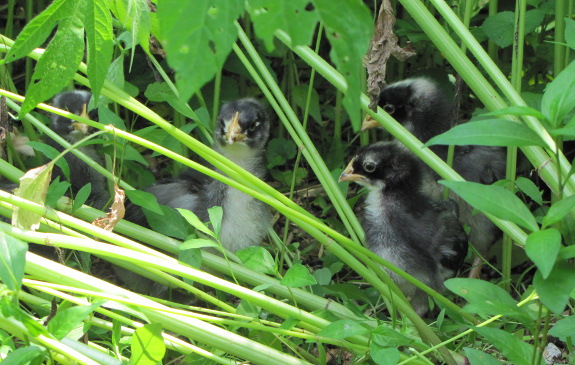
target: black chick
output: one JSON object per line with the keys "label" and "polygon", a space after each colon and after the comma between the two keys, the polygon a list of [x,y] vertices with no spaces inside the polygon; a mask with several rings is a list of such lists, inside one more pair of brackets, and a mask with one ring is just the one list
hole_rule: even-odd
{"label": "black chick", "polygon": [[[423,164],[410,152],[397,142],[380,142],[363,148],[352,160],[340,177],[339,181],[352,181],[368,188],[368,193],[365,203],[362,225],[366,234],[366,243],[370,250],[437,291],[443,291],[445,280],[453,276],[462,264],[467,251],[467,237],[456,215],[456,209],[447,202],[436,203],[421,191],[423,183],[422,174]],[[416,312],[422,317],[428,310],[427,297],[425,293],[394,273],[390,272],[391,276],[411,302]]]}
{"label": "black chick", "polygon": [[[451,100],[440,88],[436,83],[426,78],[413,78],[390,84],[381,91],[378,105],[424,143],[433,137],[445,132],[451,128],[453,119],[453,104]],[[485,184],[490,184],[505,178],[506,162],[506,154],[504,148],[485,146],[456,146],[454,156],[453,167],[465,180]],[[501,234],[500,230],[486,217],[482,214],[474,214],[474,209],[454,194],[452,196],[459,206],[459,218],[471,227],[470,240],[481,256],[485,257],[488,253],[489,249]],[[423,185],[427,194],[440,200],[443,187],[435,183]],[[469,277],[477,278],[480,272],[482,260],[476,255]],[[445,161],[447,155],[447,146],[438,145],[429,148]],[[425,172],[427,181],[437,181],[438,176],[428,168]],[[361,128],[365,130],[380,125],[368,120]]]}
{"label": "black chick", "polygon": [[[76,193],[86,184],[91,183],[91,193],[88,203],[99,209],[104,208],[110,197],[107,188],[106,178],[76,156],[71,153],[66,153],[65,158],[70,168],[70,182],[73,192]],[[92,120],[97,119],[97,112],[95,109],[88,114],[87,109],[92,94],[90,92],[81,90],[76,90],[57,94],[53,100],[53,106]],[[81,140],[89,133],[90,129],[87,125],[52,113],[50,128],[69,143],[73,144]],[[94,145],[87,145],[79,148],[85,154],[99,164],[103,166],[103,161],[96,151]],[[60,152],[65,149],[60,144],[50,138],[48,144],[55,148]],[[54,168],[54,177],[57,176],[64,178],[62,171],[57,167]]]}
{"label": "black chick", "polygon": [[[184,208],[193,212],[204,222],[209,220],[207,209],[217,205],[223,207],[223,216],[220,237],[222,245],[230,251],[234,251],[260,244],[271,226],[272,216],[270,209],[262,202],[223,183],[192,170],[187,170],[177,178],[159,182],[145,190],[155,195],[159,203],[175,208]],[[269,117],[262,105],[254,99],[240,99],[223,105],[219,115],[215,131],[215,142],[212,148],[259,178],[265,178],[267,174],[265,155],[265,147],[269,137]],[[139,224],[145,223],[141,209],[133,207],[127,211],[127,219]]]}

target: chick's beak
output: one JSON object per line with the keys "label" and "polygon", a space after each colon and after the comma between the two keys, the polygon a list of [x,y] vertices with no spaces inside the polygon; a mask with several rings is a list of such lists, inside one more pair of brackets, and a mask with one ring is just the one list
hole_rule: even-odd
{"label": "chick's beak", "polygon": [[[72,126],[74,130],[86,135],[89,131],[89,126],[83,123],[79,122],[74,122],[73,121]],[[80,116],[87,119],[90,119],[86,109],[87,109],[87,105],[85,103],[82,108],[82,112],[81,112]]]}
{"label": "chick's beak", "polygon": [[366,115],[361,127],[361,131],[365,131],[369,129],[375,128],[381,125],[376,121],[368,114]]}
{"label": "chick's beak", "polygon": [[230,144],[243,141],[247,136],[241,131],[241,127],[239,121],[239,112],[236,112],[233,117],[232,120],[228,126],[225,136],[227,143]]}
{"label": "chick's beak", "polygon": [[358,174],[354,174],[353,163],[355,159],[352,159],[344,171],[343,171],[338,180],[340,182],[346,182],[344,181],[354,182],[362,180],[365,176]]}

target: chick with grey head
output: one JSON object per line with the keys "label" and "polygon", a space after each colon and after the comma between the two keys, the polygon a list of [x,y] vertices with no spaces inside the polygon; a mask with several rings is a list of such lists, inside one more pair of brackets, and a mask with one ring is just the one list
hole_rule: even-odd
{"label": "chick with grey head", "polygon": [[[104,208],[110,197],[107,188],[106,178],[72,153],[66,153],[65,158],[70,168],[70,182],[73,192],[76,193],[86,184],[91,183],[91,192],[88,203],[99,209]],[[92,95],[89,91],[75,90],[68,92],[64,92],[55,96],[52,103],[54,107],[68,111],[72,113],[92,120],[97,118],[97,113],[95,109],[88,114],[87,109]],[[89,134],[90,129],[87,125],[56,114],[52,114],[50,128],[61,137],[71,144],[78,142]],[[102,165],[103,161],[96,151],[94,145],[86,145],[78,149],[96,162]],[[47,143],[60,152],[66,149],[54,140],[49,139]],[[57,167],[54,168],[54,177],[57,176],[64,178],[62,171]]]}
{"label": "chick with grey head", "polygon": [[[383,88],[380,94],[378,105],[424,143],[434,136],[445,132],[451,128],[453,119],[453,102],[434,81],[421,77],[400,81]],[[485,184],[491,184],[505,177],[506,157],[504,148],[485,146],[477,146],[455,146],[453,169],[461,175],[465,180]],[[470,240],[480,255],[485,257],[493,243],[500,237],[501,232],[484,214],[475,213],[473,208],[451,192],[451,197],[456,200],[459,207],[459,216],[462,222],[468,224],[471,229]],[[426,169],[424,172],[427,183],[423,187],[427,194],[440,201],[443,187],[435,182],[440,177],[430,169]],[[476,256],[469,276],[477,278],[480,274],[482,259]],[[438,145],[429,148],[445,161],[447,157],[447,146]],[[372,121],[366,121],[362,127],[363,131],[380,125]]]}
{"label": "chick with grey head", "polygon": [[[364,148],[355,156],[341,175],[339,181],[348,181],[357,183],[367,188],[368,192],[365,202],[362,224],[366,235],[366,244],[370,250],[437,291],[443,291],[445,280],[454,276],[464,260],[467,250],[467,237],[457,217],[456,207],[452,201],[436,202],[422,191],[424,165],[409,151],[398,142],[380,142]],[[392,278],[410,300],[416,312],[421,316],[428,312],[427,294],[396,274],[389,272]]]}
{"label": "chick with grey head", "polygon": [[[159,203],[175,208],[183,208],[192,211],[204,222],[209,220],[208,209],[214,206],[221,206],[223,210],[222,224],[220,238],[222,245],[229,250],[234,252],[262,242],[272,221],[272,213],[264,203],[217,180],[212,179],[193,170],[188,170],[175,179],[160,182],[145,190],[155,195]],[[266,178],[265,147],[269,137],[269,117],[262,105],[254,99],[247,98],[226,103],[222,107],[216,124],[214,149],[260,179]],[[146,220],[139,208],[127,212],[127,219],[140,224]]]}

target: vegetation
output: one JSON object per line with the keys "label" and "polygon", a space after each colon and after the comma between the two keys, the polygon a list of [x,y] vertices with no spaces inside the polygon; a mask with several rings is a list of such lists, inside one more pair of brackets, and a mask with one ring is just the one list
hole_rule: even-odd
{"label": "vegetation", "polygon": [[[575,293],[574,178],[570,141],[575,140],[575,63],[571,62],[575,41],[574,1],[552,0],[485,1],[391,0],[397,22],[394,29],[402,46],[411,47],[417,55],[401,62],[392,57],[385,65],[388,82],[427,73],[441,80],[456,80],[461,119],[482,115],[479,128],[455,128],[433,142],[508,146],[508,178],[491,187],[466,182],[382,110],[371,111],[362,59],[366,55],[381,3],[355,0],[195,0],[56,0],[52,1],[10,0],[1,5],[0,121],[4,133],[12,122],[20,135],[5,133],[0,172],[15,183],[24,175],[17,196],[0,190],[0,212],[16,224],[0,223],[0,356],[6,364],[74,363],[91,364],[219,363],[290,364],[397,364],[462,363],[465,356],[470,364],[540,364],[549,342],[561,353],[549,361],[575,364]],[[362,194],[346,199],[348,187],[337,183],[337,176],[358,147],[383,138],[380,132],[359,132],[360,120],[367,113],[445,179],[444,184],[491,218],[506,234],[484,274],[490,280],[452,279],[446,283],[449,293],[438,293],[409,277],[433,298],[432,318],[419,318],[381,266],[407,276],[362,246],[363,231],[353,208]],[[105,155],[105,167],[77,154],[120,188],[133,200],[153,211],[160,207],[136,191],[189,166],[268,203],[277,213],[277,221],[267,243],[235,254],[215,255],[200,248],[217,243],[218,211],[214,209],[209,226],[186,214],[167,210],[151,231],[116,219],[122,206],[114,204],[107,218],[114,232],[90,223],[105,214],[85,205],[89,186],[69,201],[67,181],[49,181],[56,155],[44,146],[45,137],[53,137],[46,111],[73,118],[101,131],[69,148],[74,154],[81,143],[95,143]],[[262,182],[210,149],[211,133],[221,102],[247,95],[266,100],[277,117],[267,153],[273,183]],[[111,262],[173,288],[173,298],[185,296],[185,303],[143,296],[114,284],[122,282],[110,269]],[[74,88],[91,89],[99,115],[98,123],[43,104],[60,91]],[[527,158],[531,172],[516,178],[518,155]],[[58,258],[49,259],[35,253],[42,246],[55,246]],[[217,167],[222,174],[197,164],[198,156]],[[20,142],[25,135],[34,151],[26,156]]]}

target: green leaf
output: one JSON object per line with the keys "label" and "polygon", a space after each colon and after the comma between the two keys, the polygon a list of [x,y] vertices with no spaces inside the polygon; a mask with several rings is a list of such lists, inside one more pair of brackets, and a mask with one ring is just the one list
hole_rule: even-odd
{"label": "green leaf", "polygon": [[575,50],[575,20],[568,17],[566,17],[565,19],[564,17],[565,23],[565,40],[568,45],[570,48]]}
{"label": "green leaf", "polygon": [[338,340],[344,339],[349,337],[358,335],[362,335],[370,331],[356,321],[352,320],[338,320],[328,325],[316,334],[320,336]]}
{"label": "green leaf", "polygon": [[532,231],[536,231],[539,229],[536,221],[532,214],[522,201],[511,192],[503,187],[483,185],[478,183],[455,181],[449,181],[441,180],[439,182],[455,192],[468,203],[477,209],[495,216],[501,219],[513,222]]}
{"label": "green leaf", "polygon": [[160,205],[162,213],[161,215],[145,209],[143,211],[151,228],[159,233],[172,237],[174,237],[182,240],[188,237],[189,233],[189,226],[181,214],[171,207]]}
{"label": "green leaf", "polygon": [[481,351],[475,349],[469,348],[464,348],[465,354],[469,361],[471,365],[503,365],[500,361],[489,355]]}
{"label": "green leaf", "polygon": [[270,169],[276,166],[279,166],[284,164],[289,160],[293,159],[296,155],[297,151],[297,147],[295,143],[291,140],[283,138],[273,138],[268,144],[266,151],[266,156],[268,163],[268,168]]}
{"label": "green leaf", "polygon": [[395,329],[388,327],[384,325],[379,325],[372,333],[372,343],[376,344],[380,347],[389,347],[408,346],[412,344],[414,340],[397,332]]}
{"label": "green leaf", "polygon": [[223,210],[221,206],[215,206],[208,209],[208,213],[211,225],[212,225],[213,229],[213,231],[216,235],[218,238],[220,235],[223,217]]}
{"label": "green leaf", "polygon": [[85,320],[85,318],[104,302],[100,301],[90,305],[76,306],[59,311],[49,322],[47,327],[48,331],[54,335],[59,341],[65,337],[81,323]]}
{"label": "green leaf", "polygon": [[438,145],[474,145],[497,146],[544,146],[545,144],[537,134],[521,123],[500,119],[491,119],[471,122],[458,125],[446,132],[430,139],[425,146]]}
{"label": "green leaf", "polygon": [[[292,97],[295,104],[299,107],[302,112],[302,116],[305,110],[307,102],[308,94],[310,86],[306,84],[302,84],[300,85],[295,85],[292,90]],[[312,88],[311,91],[309,109],[308,111],[310,116],[315,119],[315,122],[322,123],[321,111],[320,110],[319,96],[316,90]]]}
{"label": "green leaf", "polygon": [[559,221],[575,207],[575,195],[571,195],[553,204],[549,209],[547,213],[543,219],[542,225],[545,227],[549,226]]}
{"label": "green leaf", "polygon": [[2,361],[2,365],[11,365],[34,364],[39,364],[43,360],[46,355],[46,351],[36,346],[32,345],[30,346],[22,347],[15,350],[9,353]]}
{"label": "green leaf", "polygon": [[572,265],[566,262],[560,261],[554,267],[550,275],[545,280],[542,276],[541,272],[538,270],[535,275],[533,282],[536,290],[539,295],[541,302],[553,312],[558,314],[562,312],[567,304],[572,290],[575,289],[575,271]]}
{"label": "green leaf", "polygon": [[[27,171],[20,179],[20,184],[19,188],[15,190],[15,195],[25,199],[30,200],[40,205],[44,205],[47,192],[50,182],[53,165],[51,163]],[[39,227],[42,216],[19,207],[15,206],[14,208],[12,222],[16,227],[28,230],[35,230]]]}
{"label": "green leaf", "polygon": [[89,183],[85,185],[75,194],[73,203],[72,207],[73,212],[74,211],[80,208],[88,199],[90,195],[91,191],[91,183]]}
{"label": "green leaf", "polygon": [[561,236],[560,232],[553,228],[542,230],[543,231],[534,232],[528,235],[526,242],[525,250],[527,255],[535,264],[541,272],[543,278],[547,279],[556,261],[561,245]]}
{"label": "green leaf", "polygon": [[534,182],[524,177],[518,177],[515,182],[516,186],[525,194],[534,201],[540,205],[543,205],[542,193]]}
{"label": "green leaf", "polygon": [[541,108],[542,112],[550,122],[553,127],[557,127],[560,126],[567,115],[571,111],[575,108],[575,62],[571,62],[552,82],[548,84],[542,99]]}
{"label": "green leaf", "polygon": [[220,245],[216,242],[212,240],[208,239],[197,238],[193,238],[185,241],[181,245],[177,246],[180,251],[184,250],[195,249],[203,248],[207,247],[220,248]]}
{"label": "green leaf", "polygon": [[154,323],[152,324],[147,324],[137,329],[134,333],[131,344],[131,352],[130,365],[155,365],[162,360],[166,352],[166,347],[162,335],[162,328],[160,324]]}
{"label": "green leaf", "polygon": [[178,112],[183,115],[197,122],[200,122],[198,115],[192,110],[188,104],[179,99],[179,97],[175,95],[173,91],[166,82],[155,82],[148,85],[145,92],[145,95],[149,100],[159,102],[166,102]]}
{"label": "green leaf", "polygon": [[177,210],[179,211],[181,215],[185,218],[187,222],[193,226],[196,229],[216,239],[216,235],[202,222],[200,220],[195,213],[186,209],[182,209],[178,208]]}
{"label": "green leaf", "polygon": [[274,34],[276,30],[283,30],[291,37],[293,46],[310,44],[319,18],[317,13],[313,7],[308,8],[310,0],[292,0],[288,1],[266,0],[250,0],[248,10],[253,21],[256,34],[263,39],[267,50],[271,52],[274,48]]}
{"label": "green leaf", "polygon": [[517,302],[503,289],[489,282],[476,279],[454,278],[446,281],[445,286],[454,293],[466,299],[468,303],[464,308],[465,311],[479,314],[483,316],[494,315],[504,315],[513,317],[518,319],[525,323],[531,322],[531,319],[525,311],[521,308],[517,307]]}
{"label": "green leaf", "polygon": [[347,83],[347,92],[343,100],[343,104],[351,120],[354,130],[359,131],[361,123],[360,116],[360,96],[362,88],[362,79],[363,71],[362,60],[366,53],[372,36],[373,28],[373,21],[369,10],[363,2],[358,0],[340,0],[335,7],[332,0],[315,0],[314,4],[325,27],[325,32],[331,45],[330,57],[338,70],[345,78]]}
{"label": "green leaf", "polygon": [[[486,340],[500,350],[510,363],[516,365],[530,365],[534,354],[536,350],[533,346],[522,341],[512,334],[505,331],[493,328],[481,327],[475,327],[476,332],[487,339]],[[535,363],[544,363],[542,359],[535,359]]]}
{"label": "green leaf", "polygon": [[[26,93],[26,97],[22,105],[19,116],[23,116],[33,109],[36,105],[50,98],[62,90],[73,78],[82,60],[84,53],[84,31],[80,19],[73,15],[62,20],[59,25],[58,31],[46,49],[44,53],[38,61],[32,77],[30,85]],[[86,4],[84,0],[73,3],[75,7]]]}
{"label": "green leaf", "polygon": [[26,260],[26,253],[28,249],[28,245],[27,243],[5,233],[0,233],[0,281],[10,290],[16,291],[21,288],[22,281]]}
{"label": "green leaf", "polygon": [[505,108],[484,114],[481,116],[498,116],[496,117],[508,115],[525,116],[532,116],[537,118],[543,120],[545,119],[544,115],[538,110],[531,107],[522,105],[513,106]]}
{"label": "green leaf", "polygon": [[396,348],[383,348],[376,345],[375,343],[371,342],[370,345],[370,355],[376,364],[381,365],[394,365],[398,363],[400,359],[400,351]]}
{"label": "green leaf", "polygon": [[280,284],[289,287],[300,287],[317,284],[317,282],[306,267],[300,264],[294,264],[291,268],[286,271],[285,275],[280,282]]}
{"label": "green leaf", "polygon": [[87,72],[91,90],[95,101],[97,102],[100,92],[106,78],[112,58],[113,44],[112,19],[105,0],[89,1],[86,7],[86,12],[84,16],[84,24],[86,33],[87,45]]}
{"label": "green leaf", "polygon": [[570,316],[562,319],[555,323],[555,325],[549,330],[549,334],[560,339],[565,342],[567,341],[567,338],[575,339],[575,330],[574,332],[575,324],[575,314]]}
{"label": "green leaf", "polygon": [[11,62],[26,56],[32,51],[43,43],[51,34],[52,30],[60,19],[68,17],[73,9],[71,5],[77,0],[56,0],[51,4],[41,13],[29,22],[20,33],[16,39],[14,44],[8,52],[3,62]]}
{"label": "green leaf", "polygon": [[[507,11],[503,11],[488,17],[487,17],[481,27],[490,40],[494,41],[500,47],[504,48],[512,45],[513,43],[515,28],[515,16],[513,12]],[[534,30],[543,21],[545,14],[542,10],[534,9],[526,12],[525,17],[525,32],[528,33]]]}
{"label": "green leaf", "polygon": [[276,263],[270,253],[263,247],[252,246],[236,252],[236,254],[243,264],[248,268],[256,272],[264,274],[269,274],[274,275],[277,271]]}
{"label": "green leaf", "polygon": [[[143,50],[149,54],[149,40],[151,25],[149,5],[146,0],[107,0],[110,9],[116,17],[131,33],[131,44],[134,45],[138,42]],[[130,70],[133,62],[135,51],[133,45],[131,48],[131,53]]]}
{"label": "green leaf", "polygon": [[234,22],[243,12],[244,0],[197,0],[192,2],[176,0],[164,0],[157,3],[157,16],[159,23],[159,38],[164,42],[168,63],[176,72],[176,83],[182,100],[187,100],[221,69],[237,38],[237,30]]}
{"label": "green leaf", "polygon": [[[293,170],[280,171],[279,169],[271,169],[270,174],[272,175],[273,179],[280,182],[286,186],[291,186],[291,183],[293,175]],[[307,168],[299,167],[296,171],[295,184],[297,185],[301,184],[302,180],[307,177],[308,173]]]}
{"label": "green leaf", "polygon": [[157,214],[164,214],[157,200],[156,196],[150,193],[138,190],[126,190],[125,192],[131,203],[139,206],[149,210]]}
{"label": "green leaf", "polygon": [[44,143],[35,141],[30,141],[26,143],[35,150],[40,152],[45,155],[48,159],[53,160],[55,163],[62,171],[67,180],[70,180],[70,169],[68,164],[66,160],[62,158],[56,159],[56,158],[60,153],[53,147]]}
{"label": "green leaf", "polygon": [[55,208],[57,205],[58,200],[64,196],[70,187],[72,185],[67,181],[61,181],[59,176],[55,178],[57,179],[53,179],[49,186],[44,204],[47,206]]}

